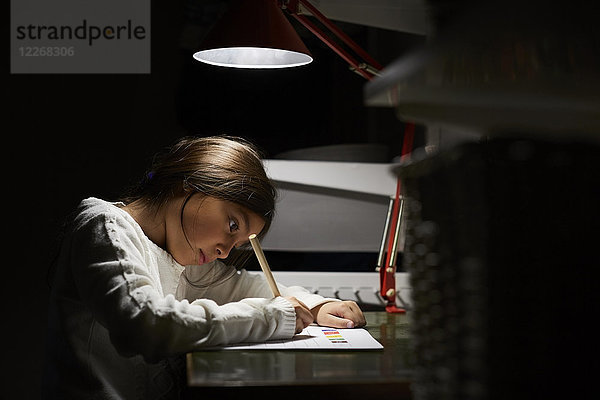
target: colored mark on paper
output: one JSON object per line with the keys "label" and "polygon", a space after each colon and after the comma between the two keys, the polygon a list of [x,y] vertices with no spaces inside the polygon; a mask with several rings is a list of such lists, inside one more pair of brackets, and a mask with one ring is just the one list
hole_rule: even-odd
{"label": "colored mark on paper", "polygon": [[332,329],[322,329],[323,334],[324,334],[331,343],[337,344],[344,343],[348,343],[348,341],[342,336],[338,330]]}

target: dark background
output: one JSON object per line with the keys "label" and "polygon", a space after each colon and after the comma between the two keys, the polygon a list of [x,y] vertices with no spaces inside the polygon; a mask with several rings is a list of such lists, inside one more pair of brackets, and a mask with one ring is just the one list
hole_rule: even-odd
{"label": "dark background", "polygon": [[[288,150],[314,146],[357,143],[386,144],[389,149],[389,161],[400,153],[404,124],[391,109],[367,108],[363,103],[364,78],[350,72],[344,62],[302,27],[297,29],[315,59],[311,65],[282,71],[225,70],[196,63],[191,57],[203,34],[216,19],[221,2],[217,0],[152,1],[151,42],[151,75],[58,74],[10,75],[8,59],[3,65],[8,88],[3,133],[3,179],[8,261],[4,265],[5,332],[6,366],[0,398],[39,398],[49,286],[46,278],[61,223],[83,198],[93,196],[114,201],[142,177],[155,153],[181,136],[223,134],[243,136],[257,143],[270,159]],[[592,2],[547,3],[529,2],[526,29],[549,33],[559,48],[573,38],[571,32],[582,26],[592,33],[591,47],[585,47],[592,76],[597,78],[598,37],[595,7],[580,5]],[[343,23],[337,24],[384,66],[426,42],[421,36]],[[468,0],[430,0],[438,32],[443,32],[458,10],[467,8]],[[503,33],[512,33],[505,20],[524,8],[522,1],[490,2],[486,15],[500,26]],[[567,76],[577,75],[577,63],[559,53],[557,71],[551,70],[552,83],[561,83],[565,65]],[[465,26],[467,30],[463,38],[470,39],[489,29],[476,12]],[[423,144],[422,130],[418,129],[417,146]],[[598,80],[583,81],[582,89]],[[597,232],[582,232],[595,239]],[[516,83],[528,84],[528,77]],[[557,186],[556,193],[562,196],[561,187]],[[568,94],[577,98],[576,89]],[[459,64],[455,70],[465,73]]]}
{"label": "dark background", "polygon": [[[369,109],[363,105],[363,78],[349,70],[345,62],[300,26],[296,27],[316,61],[306,67],[280,71],[226,70],[197,63],[191,56],[199,35],[214,16],[199,9],[191,10],[189,1],[152,1],[151,26],[151,75],[58,74],[10,75],[9,59],[4,64],[4,75],[7,82],[8,108],[5,112],[3,158],[4,198],[9,257],[3,282],[8,324],[3,324],[10,336],[5,342],[8,375],[3,374],[3,398],[38,398],[40,393],[48,294],[47,271],[54,253],[61,223],[83,198],[94,196],[110,200],[118,199],[126,189],[140,179],[155,153],[181,136],[220,134],[244,136],[254,141],[270,157],[287,150],[313,146],[350,143],[376,143],[389,145],[391,158],[399,154],[403,124],[390,109]],[[424,40],[420,36],[344,23],[340,26],[384,66]]]}

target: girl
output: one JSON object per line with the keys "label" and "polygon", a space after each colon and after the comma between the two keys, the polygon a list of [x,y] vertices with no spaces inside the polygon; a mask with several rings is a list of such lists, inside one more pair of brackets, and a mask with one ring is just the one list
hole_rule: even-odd
{"label": "girl", "polygon": [[204,347],[231,343],[289,338],[312,322],[327,326],[346,328],[365,325],[365,318],[356,303],[323,298],[298,287],[280,287],[282,297],[272,298],[269,286],[261,275],[251,275],[222,261],[239,258],[241,248],[247,245],[249,235],[255,233],[262,238],[270,226],[274,213],[275,191],[264,170],[257,150],[249,143],[238,138],[210,137],[206,138],[184,138],[155,160],[151,170],[137,189],[121,203],[110,203],[93,197],[82,201],[63,241],[57,263],[50,304],[48,351],[44,393],[48,398],[162,398],[177,394],[182,381],[182,354]]}

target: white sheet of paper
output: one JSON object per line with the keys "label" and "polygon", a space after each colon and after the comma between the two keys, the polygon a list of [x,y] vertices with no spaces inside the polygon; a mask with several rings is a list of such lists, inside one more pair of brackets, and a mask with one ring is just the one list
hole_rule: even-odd
{"label": "white sheet of paper", "polygon": [[323,350],[333,350],[337,349],[350,350],[383,349],[383,346],[376,340],[371,335],[367,330],[361,328],[345,329],[330,328],[313,325],[310,325],[301,332],[290,339],[270,341],[262,343],[249,343],[230,345],[219,348],[225,350]]}

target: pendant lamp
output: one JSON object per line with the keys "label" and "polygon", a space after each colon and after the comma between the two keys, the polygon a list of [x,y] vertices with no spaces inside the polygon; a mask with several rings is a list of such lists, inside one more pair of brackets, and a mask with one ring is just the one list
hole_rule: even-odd
{"label": "pendant lamp", "polygon": [[229,9],[211,30],[203,42],[201,49],[192,56],[197,60],[204,63],[218,66],[238,68],[262,68],[260,69],[294,67],[307,64],[313,61],[309,51],[281,10],[278,5],[277,0],[232,0]]}

